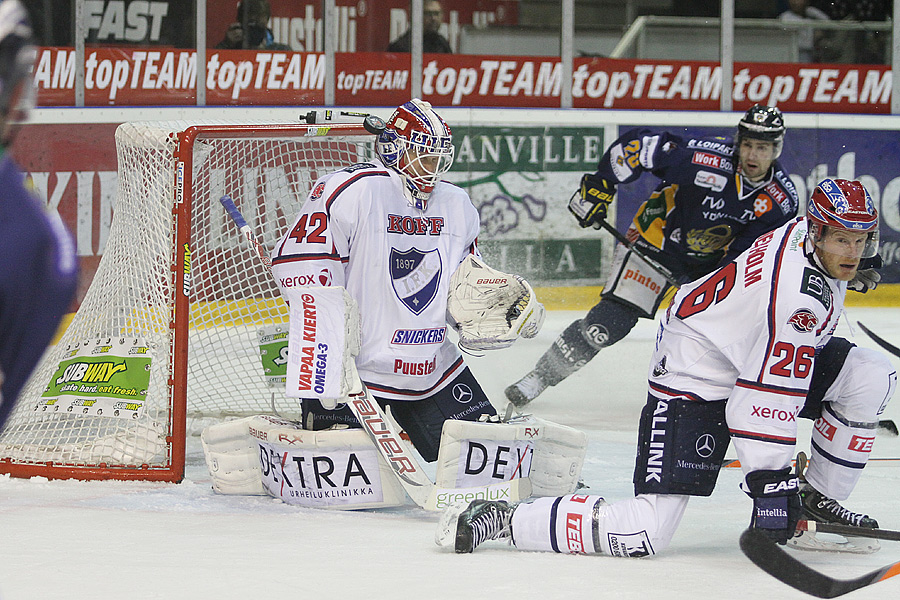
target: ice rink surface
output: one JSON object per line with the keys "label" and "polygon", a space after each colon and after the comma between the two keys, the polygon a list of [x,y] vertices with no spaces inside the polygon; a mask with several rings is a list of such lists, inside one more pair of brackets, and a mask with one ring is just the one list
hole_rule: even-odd
{"label": "ice rink surface", "polygon": [[[412,506],[380,511],[331,512],[293,507],[267,497],[220,496],[212,492],[198,437],[189,438],[186,479],[180,484],[19,480],[0,476],[0,600],[90,600],[299,598],[544,600],[550,598],[679,599],[702,600],[718,598],[762,599],[809,598],[760,572],[740,552],[737,539],[749,521],[751,502],[739,489],[740,470],[724,468],[711,498],[693,498],[669,549],[655,558],[634,559],[521,552],[501,542],[489,542],[470,555],[458,555],[438,549],[433,540],[437,515]],[[656,324],[642,320],[631,335],[533,403],[529,411],[543,418],[585,430],[590,441],[582,477],[592,492],[613,501],[632,496],[631,475],[639,411],[645,400],[646,375]],[[845,506],[874,516],[884,528],[900,529],[900,438],[878,435],[872,457],[896,459],[871,463]],[[513,348],[467,360],[498,408],[504,408],[503,388],[523,374],[569,322],[583,314],[579,312],[552,312],[536,340],[520,340]],[[900,559],[900,542],[882,542],[882,551],[869,555],[794,553],[806,562],[834,577],[852,577]],[[900,308],[854,308],[845,315],[855,325],[857,319],[895,345],[900,345]],[[895,597],[900,593],[900,576],[846,596],[855,599]],[[849,331],[845,317],[837,333],[863,346],[876,347],[860,330]],[[895,398],[883,417],[900,422],[900,401]],[[811,421],[800,421],[802,447],[806,447]]]}

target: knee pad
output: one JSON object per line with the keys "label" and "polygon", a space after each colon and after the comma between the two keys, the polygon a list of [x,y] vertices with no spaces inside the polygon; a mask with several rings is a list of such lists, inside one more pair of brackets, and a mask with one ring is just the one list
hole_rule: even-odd
{"label": "knee pad", "polygon": [[634,474],[635,494],[673,494],[695,496],[709,496],[713,491],[730,439],[725,417],[725,402],[696,402],[681,398],[663,399],[648,395],[648,401],[642,411],[639,427],[638,453]]}

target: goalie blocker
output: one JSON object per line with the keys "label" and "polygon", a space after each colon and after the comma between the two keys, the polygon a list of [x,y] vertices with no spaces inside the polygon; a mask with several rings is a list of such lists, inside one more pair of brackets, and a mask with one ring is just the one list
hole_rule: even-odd
{"label": "goalie blocker", "polygon": [[[269,495],[290,504],[334,510],[380,508],[405,504],[405,494],[394,473],[366,434],[358,429],[303,430],[295,423],[267,415],[260,415],[213,425],[203,430],[201,440],[214,490],[222,494]],[[523,416],[504,423],[451,420],[444,424],[434,486],[425,508],[432,510],[443,510],[453,503],[481,498],[516,502],[530,496],[556,496],[574,492],[579,481],[586,449],[586,437],[581,431],[530,416]]]}
{"label": "goalie blocker", "polygon": [[532,338],[540,331],[545,315],[545,308],[537,300],[533,289],[523,278],[493,269],[472,254],[468,254],[451,277],[448,302],[448,311],[459,336],[459,346],[469,350],[490,350],[506,348],[520,337]]}

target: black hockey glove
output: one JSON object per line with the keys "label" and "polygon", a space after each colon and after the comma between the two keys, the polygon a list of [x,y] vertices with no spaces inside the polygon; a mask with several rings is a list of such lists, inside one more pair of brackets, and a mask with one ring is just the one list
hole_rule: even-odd
{"label": "black hockey glove", "polygon": [[781,470],[760,470],[749,473],[745,478],[749,493],[754,502],[753,513],[750,526],[761,531],[778,543],[784,545],[794,535],[801,512],[801,502],[799,494],[800,480],[789,467]]}
{"label": "black hockey glove", "polygon": [[606,218],[609,205],[613,201],[615,193],[615,185],[595,174],[585,174],[582,178],[579,192],[574,195],[570,201],[568,207],[582,228],[592,226],[596,229],[600,229],[600,222]]}
{"label": "black hockey glove", "polygon": [[882,275],[876,270],[883,266],[883,260],[877,253],[874,257],[862,259],[860,263],[855,277],[848,282],[848,288],[861,293],[865,293],[871,289],[875,289],[880,281]]}

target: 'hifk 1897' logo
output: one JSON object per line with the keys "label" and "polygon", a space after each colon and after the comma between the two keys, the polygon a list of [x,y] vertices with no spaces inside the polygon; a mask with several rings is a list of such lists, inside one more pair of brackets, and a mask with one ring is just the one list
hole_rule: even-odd
{"label": "'hifk 1897' logo", "polygon": [[441,257],[436,249],[424,252],[414,248],[404,251],[400,251],[392,248],[390,252],[390,275],[392,285],[399,299],[415,314],[420,314],[433,301],[437,293],[442,270]]}

